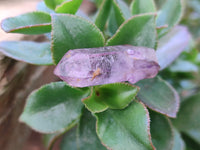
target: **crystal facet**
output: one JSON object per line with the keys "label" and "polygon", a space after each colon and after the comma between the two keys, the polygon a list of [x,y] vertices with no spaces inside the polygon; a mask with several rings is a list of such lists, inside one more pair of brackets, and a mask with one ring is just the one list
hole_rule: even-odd
{"label": "crystal facet", "polygon": [[81,49],[69,50],[64,56],[59,63],[53,73],[58,76],[70,85],[76,87],[82,87],[98,85],[119,82],[128,81],[132,83],[135,83],[140,80],[147,78],[151,78],[155,77],[159,70],[159,66],[157,61],[156,56],[155,50],[149,48],[143,47],[137,47],[129,45],[120,45],[116,46],[112,46],[96,48]]}

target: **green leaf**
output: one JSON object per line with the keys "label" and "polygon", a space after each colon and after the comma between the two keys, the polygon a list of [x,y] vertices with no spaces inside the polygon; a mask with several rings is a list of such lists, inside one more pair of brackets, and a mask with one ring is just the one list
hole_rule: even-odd
{"label": "green leaf", "polygon": [[78,125],[78,132],[77,141],[78,149],[83,150],[90,150],[88,149],[95,150],[106,150],[106,149],[101,143],[98,137],[97,136],[95,127],[96,123],[96,121],[95,117],[92,116],[91,112],[90,112],[85,109],[84,108],[83,114]]}
{"label": "green leaf", "polygon": [[33,129],[40,132],[45,133],[52,133],[58,131],[60,132],[68,129],[75,125],[79,119],[81,114],[81,110],[83,106],[81,102],[81,99],[86,97],[88,95],[88,91],[81,89],[73,88],[68,86],[66,83],[62,82],[57,82],[49,84],[48,84],[35,91],[31,93],[27,100],[27,103],[23,112],[20,118],[20,120],[28,125]]}
{"label": "green leaf", "polygon": [[174,139],[174,135],[172,127],[170,120],[166,117],[157,113],[153,112],[150,112],[151,124],[150,128],[151,132],[152,139],[153,143],[156,148],[156,149],[161,150],[172,150]]}
{"label": "green leaf", "polygon": [[142,15],[134,16],[122,24],[117,31],[115,35],[108,40],[107,43],[108,46],[117,45],[121,45],[128,44],[136,46],[143,46],[151,48],[154,48],[156,41],[156,37],[155,20],[155,16],[151,14],[144,14],[146,15]]}
{"label": "green leaf", "polygon": [[122,109],[128,106],[131,101],[134,100],[135,97],[139,89],[137,87],[130,84],[122,83],[116,83],[112,84],[107,84],[94,87],[89,97],[84,99],[83,102],[88,109],[94,113],[105,111],[107,108],[116,109]]}
{"label": "green leaf", "polygon": [[95,22],[96,26],[102,31],[103,31],[108,17],[110,10],[111,6],[111,2],[113,1],[109,0],[104,0],[102,3],[100,8],[99,9]]}
{"label": "green leaf", "polygon": [[134,0],[131,5],[131,9],[132,15],[141,14],[143,13],[156,12],[156,8],[155,5],[154,0]]}
{"label": "green leaf", "polygon": [[109,36],[113,36],[116,32],[119,27],[124,21],[125,20],[122,16],[120,19],[120,15],[117,15],[113,7],[112,5],[108,19],[108,23],[107,32]]}
{"label": "green leaf", "polygon": [[173,129],[174,135],[174,144],[172,150],[185,150],[185,144],[182,138],[180,133],[175,129]]}
{"label": "green leaf", "polygon": [[50,43],[49,42],[39,43],[27,41],[6,41],[4,42],[0,42],[0,52],[1,52],[5,55],[17,60],[26,62],[31,64],[40,65],[53,65],[53,61],[52,59],[50,47]]}
{"label": "green leaf", "polygon": [[73,129],[66,133],[63,138],[60,145],[60,150],[78,150],[77,145],[76,139],[77,141],[76,137],[77,138],[76,134],[77,128],[73,128]]}
{"label": "green leaf", "polygon": [[38,3],[36,8],[38,12],[39,11],[42,11],[50,14],[51,13],[55,13],[55,11],[51,9],[49,9],[45,4],[43,0],[42,2],[40,2]]}
{"label": "green leaf", "polygon": [[131,17],[131,14],[128,6],[121,0],[112,0],[112,5],[110,13],[108,20],[108,34],[111,36],[113,36],[121,24],[127,19]]}
{"label": "green leaf", "polygon": [[2,21],[2,28],[5,32],[12,33],[32,34],[40,34],[47,33],[51,31],[51,18],[49,14],[42,12],[30,12],[32,13],[28,13],[14,17],[8,18]]}
{"label": "green leaf", "polygon": [[44,0],[45,3],[48,8],[49,6],[49,8],[54,10],[55,9],[57,5],[59,5],[64,2],[66,1],[70,1],[68,0]]}
{"label": "green leaf", "polygon": [[114,5],[117,6],[125,19],[128,19],[132,16],[129,8],[127,4],[122,0],[113,0]]}
{"label": "green leaf", "polygon": [[102,32],[93,24],[87,20],[83,19],[83,18],[72,15],[64,14],[52,14],[52,48],[53,58],[56,64],[57,64],[66,52],[71,49],[84,48],[100,47],[104,46],[104,38]]}
{"label": "green leaf", "polygon": [[148,112],[144,105],[141,103],[135,101],[130,104],[126,109],[120,110],[113,110],[109,109],[101,113],[97,113],[96,115],[97,119],[97,125],[96,127],[97,133],[102,142],[108,149],[119,150],[150,150],[154,149],[153,145],[152,144],[150,135],[149,130],[149,117]]}
{"label": "green leaf", "polygon": [[55,10],[57,13],[62,13],[75,14],[79,8],[83,0],[72,0],[64,2],[62,4],[57,6]]}
{"label": "green leaf", "polygon": [[183,9],[182,2],[183,4],[182,0],[167,0],[163,6],[162,7],[159,13],[157,18],[156,23],[158,27],[166,26],[167,24],[167,28],[163,28],[159,33],[160,36],[167,32],[167,31],[173,27],[177,24],[178,24],[182,16]]}
{"label": "green leaf", "polygon": [[122,9],[121,11],[119,4],[115,1],[117,0],[113,0],[112,3],[112,4],[115,14],[116,19],[119,26],[125,21],[125,18],[122,12]]}
{"label": "green leaf", "polygon": [[200,93],[199,93],[195,95],[186,99],[181,105],[179,112],[176,119],[173,120],[174,125],[181,131],[188,135],[189,136],[194,140],[200,144],[200,108]]}
{"label": "green leaf", "polygon": [[92,88],[91,93],[92,94],[88,97],[82,100],[82,101],[85,105],[87,109],[94,113],[105,111],[108,107],[102,100],[98,98],[97,94],[94,88]]}
{"label": "green leaf", "polygon": [[117,1],[112,1],[112,6],[110,12],[110,14],[108,20],[108,30],[110,35],[116,34],[115,33],[119,27],[125,20],[125,19],[121,10],[119,6],[116,2]]}
{"label": "green leaf", "polygon": [[166,115],[170,117],[175,117],[179,107],[179,96],[177,92],[175,90],[170,84],[158,77],[156,77],[152,79],[146,79],[139,81],[136,85],[140,87],[140,92],[139,90],[138,96],[139,100],[140,100],[146,104],[144,105],[146,105],[153,110]]}
{"label": "green leaf", "polygon": [[134,100],[135,96],[136,96],[138,91],[139,91],[138,87],[134,86],[130,84],[124,83],[115,83],[113,84],[109,84],[98,86],[97,85],[96,89],[95,89],[99,99],[100,99],[112,109],[122,109],[128,106],[131,101]]}
{"label": "green leaf", "polygon": [[83,114],[81,117],[80,121],[78,125],[78,128],[74,128],[65,134],[64,138],[62,139],[61,146],[61,150],[68,150],[66,149],[73,150],[98,150],[106,150],[106,149],[100,142],[96,134],[95,125],[95,119],[91,114],[90,112],[85,109],[83,110]]}

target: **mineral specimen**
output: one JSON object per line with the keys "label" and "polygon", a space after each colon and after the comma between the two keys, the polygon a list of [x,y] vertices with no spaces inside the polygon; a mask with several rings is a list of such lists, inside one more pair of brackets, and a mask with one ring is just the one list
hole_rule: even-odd
{"label": "mineral specimen", "polygon": [[129,45],[120,45],[116,46],[112,46],[96,48],[80,49],[69,50],[64,56],[59,63],[53,73],[59,77],[70,85],[76,87],[84,87],[105,84],[119,82],[128,81],[133,84],[140,80],[147,78],[151,78],[155,77],[159,70],[159,66],[157,61],[156,56],[155,50],[149,48],[143,47],[137,47]]}

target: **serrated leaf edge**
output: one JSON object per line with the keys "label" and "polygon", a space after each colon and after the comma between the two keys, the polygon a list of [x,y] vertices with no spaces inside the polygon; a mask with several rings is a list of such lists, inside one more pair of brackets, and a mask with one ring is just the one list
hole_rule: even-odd
{"label": "serrated leaf edge", "polygon": [[[64,16],[68,16],[80,19],[80,20],[85,21],[89,23],[91,25],[96,29],[99,31],[99,35],[100,35],[103,41],[103,42],[105,46],[105,39],[103,34],[99,28],[92,22],[88,20],[78,16],[70,14],[51,14],[51,18],[52,18],[55,16],[62,16],[60,15]],[[54,32],[54,27],[52,22],[51,38],[51,52],[53,61],[55,65],[57,64],[54,57],[53,52],[54,54],[54,40],[53,36]],[[51,20],[53,23],[53,19]]]}
{"label": "serrated leaf edge", "polygon": [[[131,14],[134,15],[136,14],[132,14],[133,6],[135,2],[135,0],[133,0],[130,5]],[[154,0],[151,0],[153,4],[155,12],[148,12],[151,13],[155,13],[157,10],[157,8]],[[146,13],[142,13],[140,14],[144,14]]]}
{"label": "serrated leaf edge", "polygon": [[173,91],[176,101],[176,107],[175,112],[171,113],[173,114],[168,114],[162,111],[163,110],[158,110],[158,109],[148,104],[147,104],[137,96],[136,96],[138,100],[145,104],[147,107],[151,109],[151,110],[166,116],[166,117],[175,118],[176,118],[176,116],[180,106],[180,99],[179,95],[175,89],[167,82],[161,78],[159,77],[158,76],[159,81],[165,84]]}
{"label": "serrated leaf edge", "polygon": [[[100,111],[93,111],[85,104],[84,104],[87,109],[93,113],[98,113],[108,110],[106,109],[110,109],[108,108],[112,109],[117,110],[123,109],[129,106],[130,105],[131,101],[133,101],[140,89],[141,88],[135,85],[133,85],[129,83],[121,82],[116,82],[118,83],[114,83],[106,84],[97,86],[95,86],[99,88],[107,86],[111,86],[115,85],[119,86],[124,85],[130,87],[136,88],[137,91],[135,96],[134,96],[130,102],[130,103],[129,103],[123,107],[119,109],[117,109],[111,108],[103,101],[101,102],[107,106],[106,108]],[[81,101],[84,103],[84,101],[92,97],[94,93],[94,88],[96,87],[92,87],[91,90],[90,95],[87,97],[82,99]]]}
{"label": "serrated leaf edge", "polygon": [[[180,0],[181,8],[181,13],[178,19],[174,25],[170,27],[172,28],[168,29],[169,30],[165,32],[159,35],[158,34],[158,39],[159,39],[165,35],[166,35],[166,33],[170,32],[177,24],[178,26],[178,24],[181,20],[184,15],[184,11],[183,13],[184,9],[183,7],[184,5],[184,0]],[[156,28],[160,29],[164,29],[169,27],[168,24],[166,24],[162,26],[159,26]]]}
{"label": "serrated leaf edge", "polygon": [[125,21],[126,20],[122,11],[119,6],[119,4],[115,1],[117,0],[112,0],[113,4],[117,7],[121,15],[121,16],[124,20]]}
{"label": "serrated leaf edge", "polygon": [[[145,105],[141,102],[136,100],[135,102],[134,100],[134,102],[142,104],[143,107],[146,112],[147,121],[146,119],[147,123],[147,128],[146,128],[149,139],[150,144],[153,149],[153,150],[157,150],[156,149],[153,144],[151,137],[150,128],[150,118],[148,110]],[[109,150],[114,150],[108,146],[104,143],[102,141],[98,134],[98,121],[99,121],[97,116],[94,114],[96,118],[96,131],[97,135],[100,140],[101,144],[107,148]]]}
{"label": "serrated leaf edge", "polygon": [[[99,28],[96,24],[98,18],[101,13],[101,12],[103,9],[106,2],[109,2],[107,0],[103,0],[103,2],[102,2],[96,17],[95,20],[95,22],[94,22],[97,27],[101,30],[100,27]],[[110,11],[110,9],[107,17],[108,19]],[[111,3],[110,6],[111,8]],[[105,23],[106,25],[106,22]],[[105,25],[104,26],[105,28]]]}
{"label": "serrated leaf edge", "polygon": [[[59,8],[63,7],[63,5],[65,5],[74,1],[75,0],[67,0],[69,1],[65,1],[59,5],[56,6],[55,11],[56,13],[60,13],[58,12],[57,12]],[[84,0],[80,0],[82,4],[82,2]],[[80,5],[81,5],[81,4],[80,3]],[[79,5],[79,7],[80,7],[80,6]],[[78,9],[77,8],[77,10],[78,10]],[[76,13],[76,12],[75,11],[75,13]]]}
{"label": "serrated leaf edge", "polygon": [[99,113],[104,111],[108,109],[110,107],[102,101],[102,103],[106,105],[107,107],[106,108],[101,110],[102,111],[93,111],[83,102],[86,101],[88,99],[89,99],[95,94],[94,91],[94,87],[92,87],[90,93],[90,95],[88,97],[84,98],[81,100],[85,106],[90,112],[95,113]]}
{"label": "serrated leaf edge", "polygon": [[[63,132],[69,128],[71,127],[71,128],[77,124],[76,121],[79,120],[77,119],[81,117],[81,113],[76,119],[72,120],[72,121],[69,125],[69,127],[58,129],[60,130],[54,131],[50,131],[46,132],[38,130],[34,128],[25,121],[24,120],[22,116],[23,116],[23,113],[22,113],[19,118],[18,121],[21,123],[23,123],[29,126],[30,128],[31,126],[31,129],[39,133],[50,134],[52,134],[58,132]],[[80,89],[72,87],[68,85],[64,82],[60,81],[56,82],[52,82],[48,84],[46,84],[37,89],[33,90],[26,100],[24,107],[24,111],[26,107],[27,106],[29,97],[31,97],[34,93],[42,90],[48,86],[51,85],[60,84],[58,83],[63,83],[63,86],[67,86],[77,90],[81,90]],[[73,126],[74,121],[75,123]]]}
{"label": "serrated leaf edge", "polygon": [[112,41],[118,34],[119,32],[120,34],[121,30],[124,26],[125,25],[128,23],[129,23],[129,21],[138,17],[147,16],[157,16],[157,13],[143,13],[145,14],[141,14],[135,15],[130,18],[121,24],[119,28],[118,28],[116,32],[111,38],[107,40],[106,45],[107,46],[111,46],[109,45],[110,41]]}

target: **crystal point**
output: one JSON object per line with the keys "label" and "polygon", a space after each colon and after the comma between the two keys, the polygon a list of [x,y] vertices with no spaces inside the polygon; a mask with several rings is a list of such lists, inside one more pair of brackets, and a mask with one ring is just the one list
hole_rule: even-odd
{"label": "crystal point", "polygon": [[128,81],[134,84],[138,81],[147,78],[152,78],[156,76],[160,68],[157,61],[156,56],[155,50],[149,48],[143,47],[137,47],[129,45],[119,45],[117,46],[112,46],[96,48],[80,49],[71,50],[66,53],[61,60],[55,69],[53,73],[59,77],[70,85],[76,87],[82,87],[98,85],[119,82]]}

